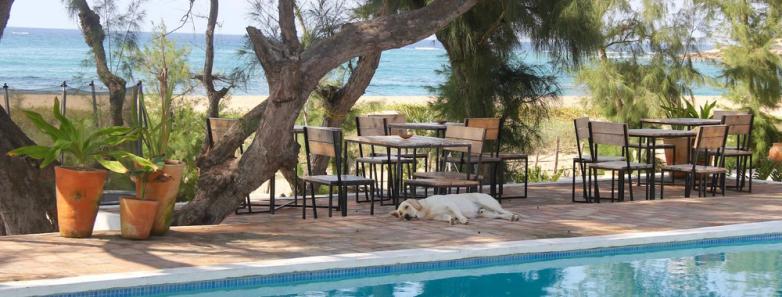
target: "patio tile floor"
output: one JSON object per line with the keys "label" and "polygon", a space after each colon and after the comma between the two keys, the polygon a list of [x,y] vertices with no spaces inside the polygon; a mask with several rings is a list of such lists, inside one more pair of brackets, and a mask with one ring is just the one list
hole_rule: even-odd
{"label": "patio tile floor", "polygon": [[[531,239],[598,235],[691,228],[782,219],[782,185],[755,184],[752,194],[728,191],[728,197],[715,197],[591,204],[574,204],[570,202],[570,185],[566,184],[530,185],[530,198],[503,201],[503,206],[522,215],[522,221],[512,223],[500,220],[476,219],[465,225],[450,226],[443,222],[423,221],[400,221],[387,215],[392,206],[377,207],[375,216],[368,216],[369,204],[351,202],[349,216],[328,218],[324,209],[319,210],[320,219],[301,220],[301,208],[284,208],[274,215],[262,214],[230,216],[222,225],[174,227],[168,235],[145,241],[122,240],[115,232],[99,232],[91,239],[65,239],[54,233],[0,237],[0,282],[148,270],[181,267],[212,265],[344,253],[416,248]],[[681,187],[666,187],[666,194],[680,197],[683,191]]]}

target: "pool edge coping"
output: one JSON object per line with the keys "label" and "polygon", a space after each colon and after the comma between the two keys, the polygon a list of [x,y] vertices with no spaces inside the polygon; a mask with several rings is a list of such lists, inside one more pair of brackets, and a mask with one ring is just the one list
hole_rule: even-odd
{"label": "pool edge coping", "polygon": [[468,258],[565,251],[570,251],[671,242],[689,241],[718,238],[765,234],[782,231],[782,221],[766,221],[760,222],[663,231],[627,233],[607,235],[497,242],[433,248],[425,248],[394,250],[281,259],[205,266],[185,267],[147,271],[127,272],[80,276],[63,278],[5,282],[0,283],[0,295],[8,297],[49,295],[101,290],[122,287],[150,286],[177,283],[186,283],[218,279],[320,271],[331,269],[383,266],[401,264],[445,261]]}

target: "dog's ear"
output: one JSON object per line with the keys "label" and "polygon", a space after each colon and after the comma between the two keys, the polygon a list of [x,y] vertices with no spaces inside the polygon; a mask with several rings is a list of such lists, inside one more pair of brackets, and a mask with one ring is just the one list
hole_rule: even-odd
{"label": "dog's ear", "polygon": [[418,200],[414,199],[408,199],[407,202],[415,209],[419,211],[422,209],[422,205],[420,204]]}
{"label": "dog's ear", "polygon": [[394,210],[389,213],[389,214],[394,217],[400,218],[400,213],[396,210]]}

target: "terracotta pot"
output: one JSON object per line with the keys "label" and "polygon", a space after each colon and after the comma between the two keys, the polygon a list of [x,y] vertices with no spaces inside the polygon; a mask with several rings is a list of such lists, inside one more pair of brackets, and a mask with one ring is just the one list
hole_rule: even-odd
{"label": "terracotta pot", "polygon": [[121,197],[120,203],[121,237],[128,239],[137,239],[141,240],[149,238],[151,229],[154,222],[154,218],[157,211],[158,202],[153,200],[142,200],[135,197]]}
{"label": "terracotta pot", "polygon": [[84,238],[92,235],[94,225],[107,174],[106,170],[90,169],[85,170],[60,167],[55,167],[56,202],[59,230],[61,236],[72,238]]}
{"label": "terracotta pot", "polygon": [[768,155],[768,159],[774,161],[782,161],[782,143],[774,143],[771,148]]}
{"label": "terracotta pot", "polygon": [[[667,139],[663,139],[663,143],[668,144],[673,144],[675,147],[675,151],[676,153],[674,158],[673,150],[667,149],[665,150],[665,154],[666,164],[671,165],[680,164],[684,164],[689,163],[688,156],[688,149],[689,145],[687,139],[688,138],[669,138]],[[686,173],[680,172],[673,172],[675,176],[680,178],[686,176]]]}
{"label": "terracotta pot", "polygon": [[[144,191],[144,199],[158,201],[158,209],[156,214],[152,231],[152,235],[164,235],[169,229],[175,204],[181,181],[184,168],[184,163],[177,161],[166,161],[166,163],[161,171],[156,172],[150,175],[147,180]],[[137,198],[141,198],[141,184],[137,182],[136,187]],[[169,178],[161,178],[161,176]]]}

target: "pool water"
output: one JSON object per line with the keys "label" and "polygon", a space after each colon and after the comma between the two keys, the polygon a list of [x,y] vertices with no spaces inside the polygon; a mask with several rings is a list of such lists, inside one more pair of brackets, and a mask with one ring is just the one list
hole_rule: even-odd
{"label": "pool water", "polygon": [[225,291],[221,290],[165,296],[215,297],[242,296],[509,296],[782,296],[782,242],[759,244],[726,246],[585,258],[574,258],[486,267],[437,271],[428,271],[353,279],[333,279],[326,281],[267,286]]}

